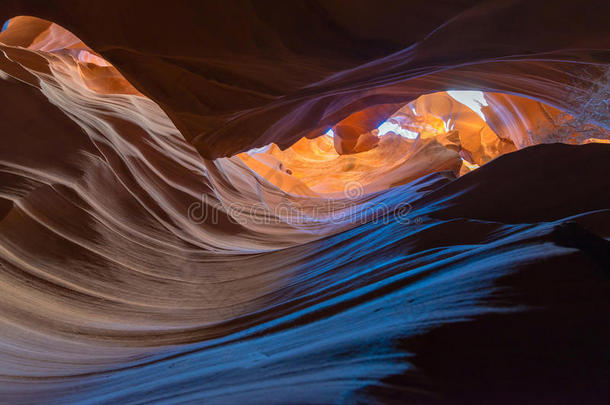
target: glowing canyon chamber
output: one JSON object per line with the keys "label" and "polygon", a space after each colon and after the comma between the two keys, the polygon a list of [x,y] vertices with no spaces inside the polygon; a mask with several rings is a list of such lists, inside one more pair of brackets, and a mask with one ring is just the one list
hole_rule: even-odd
{"label": "glowing canyon chamber", "polygon": [[[526,57],[518,53],[445,66],[441,55],[457,59],[450,29],[462,29],[466,40],[486,13],[510,16],[508,2],[461,13],[410,46],[379,55],[352,48],[336,25],[362,12],[357,1],[347,13],[330,2],[321,8],[293,6],[301,18],[310,12],[336,22],[306,34],[313,45],[288,38],[293,29],[260,4],[225,13],[225,6],[207,5],[228,25],[243,12],[248,23],[236,34],[257,39],[225,54],[223,41],[174,40],[190,22],[188,13],[167,10],[170,31],[157,34],[158,52],[121,45],[122,38],[145,44],[144,28],[117,22],[109,34],[118,42],[106,43],[81,24],[72,22],[84,40],[56,23],[31,16],[12,16],[0,32],[0,85],[4,94],[0,148],[0,396],[11,403],[393,403],[399,401],[437,403],[522,397],[554,400],[551,379],[565,379],[563,398],[604,402],[607,327],[601,320],[608,312],[610,121],[608,110],[610,72],[603,44],[584,48],[578,43]],[[364,21],[360,28],[372,49],[390,32]],[[320,32],[336,43],[338,54],[318,52]],[[220,38],[224,25],[207,16],[211,38]],[[472,380],[460,367],[490,373]],[[574,340],[583,348],[578,358],[568,348]],[[145,18],[162,20],[163,12],[146,11]],[[211,53],[196,57],[188,53],[199,46]],[[578,368],[585,367],[592,386],[585,384]],[[471,58],[494,49],[472,49]],[[73,15],[92,16],[77,5]],[[277,13],[293,14],[286,4]],[[57,17],[70,14],[60,6]],[[546,341],[545,330],[557,337]]]}
{"label": "glowing canyon chamber", "polygon": [[[541,102],[513,95],[475,91],[450,91],[424,95],[394,112],[377,128],[369,132],[351,131],[357,136],[346,140],[331,129],[321,137],[310,139],[304,138],[283,152],[275,145],[250,151],[239,155],[251,168],[279,187],[289,192],[308,195],[335,195],[345,189],[346,185],[356,183],[362,185],[362,192],[372,192],[407,183],[428,174],[443,171],[450,171],[457,177],[473,170],[501,155],[536,144],[555,143],[579,144],[596,142],[609,143],[610,131],[580,118],[576,118]],[[375,123],[385,118],[377,116],[368,118]],[[338,123],[337,128],[344,129],[344,124]]]}

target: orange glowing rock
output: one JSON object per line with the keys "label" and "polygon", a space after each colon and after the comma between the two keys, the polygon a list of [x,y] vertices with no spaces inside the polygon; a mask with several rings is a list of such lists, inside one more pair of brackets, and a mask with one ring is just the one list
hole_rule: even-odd
{"label": "orange glowing rock", "polygon": [[[568,143],[578,143],[569,126],[562,130],[559,123],[573,123],[572,117],[554,108],[526,98],[495,93],[479,93],[479,99],[469,106],[457,100],[446,91],[425,95],[397,110],[388,118],[395,105],[386,105],[366,109],[352,115],[333,127],[334,138],[326,135],[311,139],[304,138],[282,152],[275,144],[264,152],[239,155],[252,169],[282,189],[303,195],[321,194],[338,196],[347,185],[356,182],[367,192],[377,191],[401,184],[433,172],[450,171],[457,176],[465,175],[497,157],[536,143],[560,141]],[[588,124],[587,135],[595,134],[601,137],[608,136],[608,130]],[[386,120],[394,125],[389,132],[379,135],[379,129],[371,129]],[[607,140],[603,138],[585,137],[579,143],[587,143]],[[404,129],[412,138],[397,135]],[[460,92],[450,92],[457,97]]]}
{"label": "orange glowing rock", "polygon": [[[34,17],[21,16],[11,19],[10,29],[0,33],[0,44],[4,45],[4,51],[8,54],[12,55],[18,60],[25,61],[37,57],[34,55],[45,55],[48,59],[39,58],[39,62],[34,63],[35,69],[54,74],[48,68],[52,68],[56,74],[70,75],[95,92],[107,94],[140,94],[114,67],[70,32],[56,24]],[[19,51],[21,47],[37,53],[24,53]],[[32,61],[27,63],[32,65]]]}
{"label": "orange glowing rock", "polygon": [[353,153],[364,152],[373,148],[378,144],[379,140],[377,136],[370,132],[375,129],[388,117],[398,109],[401,105],[389,104],[370,107],[354,113],[337,124],[333,129],[335,136],[334,142],[335,148],[339,154],[349,154]]}
{"label": "orange glowing rock", "polygon": [[[396,395],[421,404],[447,397],[450,403],[477,403],[482,392],[490,402],[520,402],[523,392],[551,402],[590,403],[607,385],[607,332],[600,328],[608,319],[607,240],[609,231],[608,145],[561,145],[608,142],[607,93],[570,82],[586,69],[607,66],[607,13],[570,1],[550,2],[517,0],[486,2],[383,2],[372,14],[368,2],[310,1],[192,2],[157,6],[122,0],[98,2],[13,0],[0,3],[3,16],[37,13],[72,28],[78,37],[54,23],[30,17],[15,17],[0,37],[0,85],[4,99],[0,145],[0,396],[7,403],[153,402],[230,403],[385,403]],[[474,105],[456,94],[456,89],[481,89]],[[593,119],[584,114],[591,92],[600,95]],[[555,399],[542,394],[559,380],[562,386]],[[383,208],[381,221],[369,211],[379,202]],[[322,133],[334,127],[335,138]]]}

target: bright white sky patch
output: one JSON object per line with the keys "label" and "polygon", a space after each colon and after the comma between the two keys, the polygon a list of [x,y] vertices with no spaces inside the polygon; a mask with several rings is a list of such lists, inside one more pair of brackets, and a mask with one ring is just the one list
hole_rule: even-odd
{"label": "bright white sky patch", "polygon": [[332,128],[328,130],[325,134],[326,135],[332,137],[334,137],[334,132]]}
{"label": "bright white sky patch", "polygon": [[467,106],[471,109],[485,121],[485,117],[481,110],[481,106],[486,106],[488,105],[484,97],[484,93],[480,91],[468,91],[457,90],[453,91],[447,91],[448,94],[457,101]]}
{"label": "bright white sky patch", "polygon": [[271,144],[258,148],[254,148],[245,152],[249,155],[250,155],[267,152],[270,148],[272,144]]}
{"label": "bright white sky patch", "polygon": [[379,131],[378,136],[384,135],[391,131],[401,136],[409,139],[413,139],[417,138],[419,134],[408,130],[403,128],[399,125],[397,123],[393,123],[389,121],[385,121],[385,122],[381,124],[378,128]]}

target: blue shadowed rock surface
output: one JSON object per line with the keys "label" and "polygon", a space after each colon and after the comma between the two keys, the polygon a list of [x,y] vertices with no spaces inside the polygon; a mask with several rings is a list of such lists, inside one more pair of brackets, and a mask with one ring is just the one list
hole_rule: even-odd
{"label": "blue shadowed rock surface", "polygon": [[[607,105],[610,76],[606,1],[592,1],[589,8],[572,1],[534,0],[436,2],[326,1],[178,2],[162,5],[115,0],[101,2],[14,0],[0,3],[0,16],[8,19],[0,36],[0,292],[0,405],[141,404],[610,404],[610,135]],[[304,187],[306,173],[297,163],[318,174],[316,186]]]}

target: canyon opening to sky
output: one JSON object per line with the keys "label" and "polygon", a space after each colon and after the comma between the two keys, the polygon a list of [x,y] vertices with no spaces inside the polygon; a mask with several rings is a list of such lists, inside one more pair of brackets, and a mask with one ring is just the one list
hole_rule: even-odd
{"label": "canyon opening to sky", "polygon": [[610,399],[610,40],[608,1],[471,0],[432,3],[393,0],[191,1],[160,2],[11,0],[0,4],[0,88],[2,95],[0,149],[0,404],[515,404],[607,404]]}

